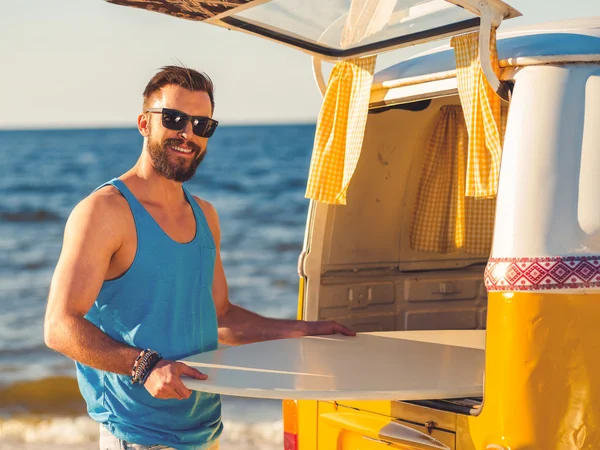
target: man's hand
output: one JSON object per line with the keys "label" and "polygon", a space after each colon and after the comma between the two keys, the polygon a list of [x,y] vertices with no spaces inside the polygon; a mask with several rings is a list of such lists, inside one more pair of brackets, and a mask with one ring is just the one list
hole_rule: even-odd
{"label": "man's hand", "polygon": [[344,326],[334,321],[311,321],[268,318],[258,315],[236,305],[227,302],[227,311],[218,317],[219,323],[219,343],[227,345],[239,345],[278,339],[297,338],[305,336],[338,334],[352,336],[357,334]]}
{"label": "man's hand", "polygon": [[186,387],[181,380],[181,375],[185,375],[199,380],[203,380],[207,379],[207,375],[183,363],[166,360],[160,360],[150,374],[145,382],[144,386],[153,397],[161,399],[177,399],[181,400],[189,398],[193,392]]}
{"label": "man's hand", "polygon": [[348,336],[354,336],[357,334],[355,332],[340,324],[336,322],[332,321],[315,321],[313,322],[305,322],[307,327],[306,334],[307,336],[316,335],[323,335],[340,334]]}

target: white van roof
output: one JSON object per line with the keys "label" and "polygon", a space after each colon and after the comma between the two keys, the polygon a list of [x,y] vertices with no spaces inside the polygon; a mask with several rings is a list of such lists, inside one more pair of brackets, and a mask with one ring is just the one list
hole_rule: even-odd
{"label": "white van roof", "polygon": [[[596,60],[600,61],[600,17],[555,22],[515,29],[502,33],[498,33],[498,55],[502,66],[521,65],[520,61],[526,59],[543,59],[545,63],[566,61],[573,62]],[[385,69],[375,74],[374,85],[394,80],[424,76],[454,70],[456,66],[453,49],[448,44],[427,52],[417,55]]]}

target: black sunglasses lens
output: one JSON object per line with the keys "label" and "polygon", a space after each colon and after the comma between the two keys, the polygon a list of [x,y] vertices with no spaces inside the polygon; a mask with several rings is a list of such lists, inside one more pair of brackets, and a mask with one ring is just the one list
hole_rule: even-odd
{"label": "black sunglasses lens", "polygon": [[212,136],[216,128],[216,121],[209,118],[194,118],[193,123],[193,130],[195,135],[202,137],[208,138]]}
{"label": "black sunglasses lens", "polygon": [[184,129],[189,119],[189,116],[176,110],[167,109],[165,108],[162,113],[162,123],[165,128],[172,130],[180,130]]}

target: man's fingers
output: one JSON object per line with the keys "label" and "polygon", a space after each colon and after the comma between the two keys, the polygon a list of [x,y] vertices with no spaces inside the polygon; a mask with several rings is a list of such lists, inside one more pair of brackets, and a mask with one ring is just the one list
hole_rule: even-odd
{"label": "man's fingers", "polygon": [[333,327],[334,332],[336,333],[345,335],[350,336],[355,336],[356,334],[357,333],[344,326],[338,323],[334,322]]}
{"label": "man's fingers", "polygon": [[183,363],[181,363],[181,373],[187,376],[194,378],[194,379],[203,380],[207,379],[208,377],[207,375],[201,372],[196,369],[186,365]]}
{"label": "man's fingers", "polygon": [[181,380],[177,380],[177,381],[174,380],[171,387],[174,391],[179,397],[179,399],[186,399],[190,397],[192,393],[192,391],[186,387],[185,386]]}
{"label": "man's fingers", "polygon": [[344,326],[334,321],[316,321],[314,322],[309,322],[309,330],[307,335],[323,335],[340,334],[350,336],[355,336],[357,333]]}
{"label": "man's fingers", "polygon": [[199,371],[180,362],[161,360],[151,373],[144,385],[151,395],[156,398],[169,399],[188,399],[193,392],[185,386],[182,380],[183,375],[202,380],[208,377]]}

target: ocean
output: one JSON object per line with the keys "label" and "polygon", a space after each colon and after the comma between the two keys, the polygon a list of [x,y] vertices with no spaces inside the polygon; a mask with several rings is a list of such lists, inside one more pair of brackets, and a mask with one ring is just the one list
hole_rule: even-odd
{"label": "ocean", "polygon": [[[0,131],[0,449],[97,449],[98,426],[87,415],[77,388],[73,361],[47,348],[43,340],[43,322],[50,280],[61,249],[64,226],[71,209],[100,184],[125,172],[135,163],[141,151],[142,139],[136,129],[92,129],[88,130],[48,130]],[[260,314],[281,318],[295,318],[298,281],[296,266],[302,244],[308,204],[304,193],[314,135],[314,125],[222,126],[209,142],[207,156],[193,179],[186,184],[191,193],[210,201],[219,213],[222,231],[222,253],[231,301]],[[223,397],[224,434],[221,449],[282,449],[281,401]]]}

